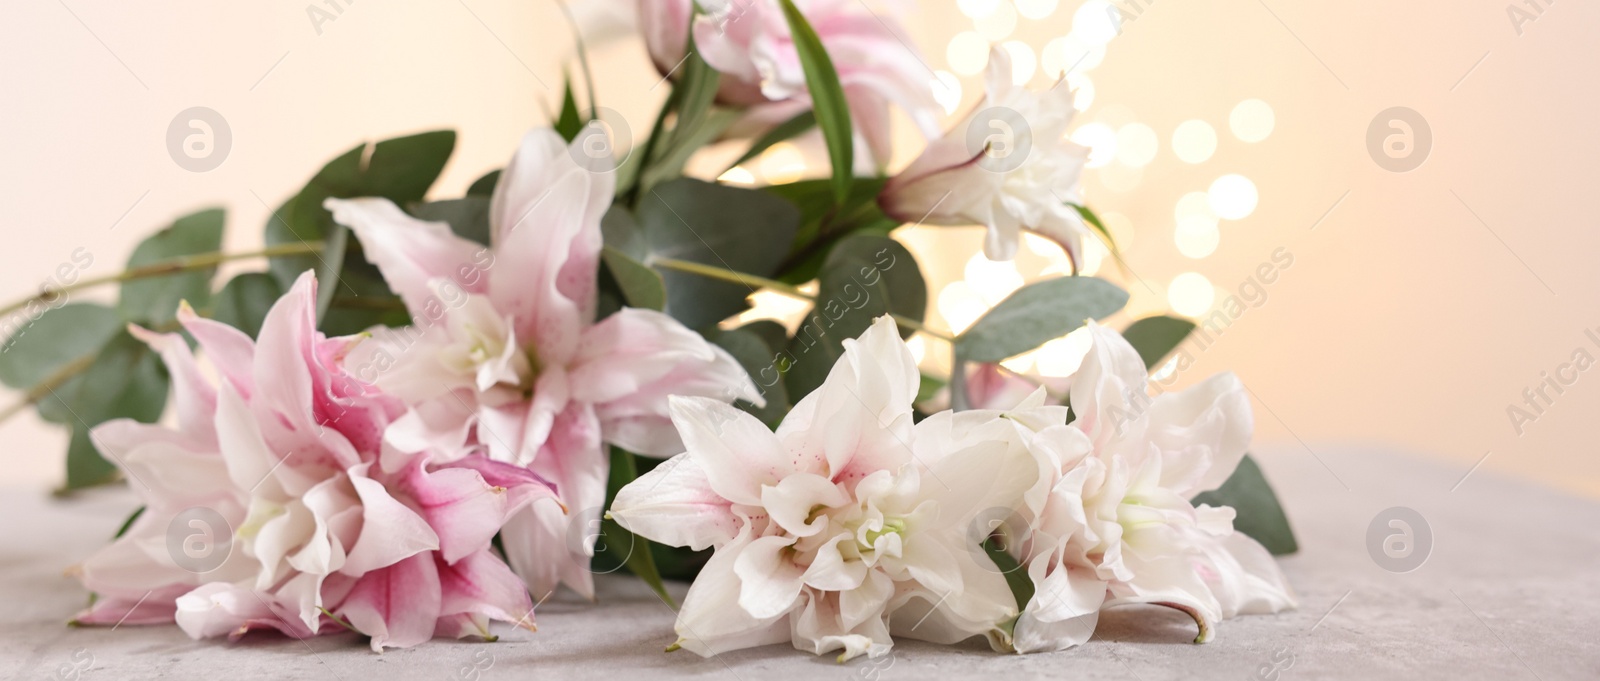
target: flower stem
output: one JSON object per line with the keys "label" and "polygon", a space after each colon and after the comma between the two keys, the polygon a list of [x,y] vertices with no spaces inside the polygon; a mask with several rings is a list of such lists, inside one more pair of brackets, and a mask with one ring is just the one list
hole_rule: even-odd
{"label": "flower stem", "polygon": [[95,351],[70,361],[55,372],[26,391],[24,399],[0,411],[0,422],[4,422],[40,400],[68,381],[85,371],[92,365],[99,353]]}
{"label": "flower stem", "polygon": [[[660,268],[679,271],[742,285],[754,292],[758,287],[767,288],[794,298],[816,302],[816,297],[801,290],[795,286],[771,279],[709,265],[671,258],[658,257],[650,259],[650,264]],[[901,326],[951,343],[955,339],[948,334],[930,329],[918,321],[895,313],[890,313],[892,318]]]}
{"label": "flower stem", "polygon": [[128,269],[119,273],[85,279],[65,286],[44,288],[39,294],[12,303],[0,308],[1,317],[34,302],[54,301],[60,295],[105,284],[172,275],[184,272],[210,268],[224,262],[262,257],[274,257],[321,252],[324,244],[320,241],[273,246],[255,251],[236,253],[213,252],[179,257]]}
{"label": "flower stem", "polygon": [[[213,267],[223,262],[260,257],[273,257],[314,253],[321,251],[324,242],[314,241],[268,247],[255,251],[239,253],[214,252],[179,257],[129,269],[119,273],[82,280],[66,286],[46,288],[37,295],[11,303],[0,309],[0,316],[7,315],[33,302],[52,302],[61,295],[71,292],[105,284],[164,276]],[[0,410],[0,423],[8,420],[88,369],[99,354],[98,350],[68,362],[55,372],[25,391],[23,400]]]}

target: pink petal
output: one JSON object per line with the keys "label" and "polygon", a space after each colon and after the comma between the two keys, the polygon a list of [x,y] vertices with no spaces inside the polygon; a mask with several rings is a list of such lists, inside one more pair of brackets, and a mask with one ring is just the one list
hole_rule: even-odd
{"label": "pink petal", "polygon": [[144,342],[159,353],[171,377],[174,409],[178,415],[179,429],[189,438],[199,441],[207,441],[214,437],[211,421],[211,415],[215,407],[216,391],[200,371],[193,354],[181,335],[174,333],[158,334],[130,324],[129,332]]}
{"label": "pink petal", "polygon": [[175,585],[154,591],[115,596],[102,594],[85,610],[76,615],[71,622],[76,625],[101,626],[163,624],[172,623],[175,610],[174,600],[180,595],[189,590],[189,586]]}
{"label": "pink petal", "polygon": [[499,181],[490,210],[496,261],[490,271],[490,293],[498,310],[515,319],[516,337],[529,340],[537,349],[540,362],[546,365],[566,364],[577,348],[580,331],[593,321],[599,252],[601,245],[600,221],[613,199],[615,180],[613,173],[592,173],[578,166],[554,130],[531,130]]}
{"label": "pink petal", "polygon": [[177,319],[188,333],[194,337],[207,360],[240,394],[249,397],[254,385],[253,369],[254,364],[255,344],[246,333],[226,324],[200,317],[187,304],[179,308]]}
{"label": "pink petal", "polygon": [[360,497],[363,508],[363,520],[360,536],[350,550],[341,573],[356,576],[389,566],[422,552],[438,550],[441,540],[425,519],[393,497],[384,485],[366,476],[363,467],[351,468],[350,479]]}
{"label": "pink petal", "polygon": [[441,558],[448,565],[487,548],[504,521],[507,496],[504,489],[490,486],[478,472],[464,468],[445,468],[428,472],[419,461],[405,476],[404,489],[419,507],[418,511],[431,529],[437,534]]}
{"label": "pink petal", "polygon": [[423,643],[432,638],[441,610],[441,581],[433,555],[422,552],[386,568],[367,573],[358,579],[354,587],[335,612],[350,623],[353,628],[371,637],[371,649],[380,652],[386,647],[409,647]]}
{"label": "pink petal", "polygon": [[442,590],[441,617],[463,614],[479,615],[533,629],[533,602],[525,586],[509,567],[488,549],[467,556],[453,564],[436,563]]}
{"label": "pink petal", "polygon": [[[494,258],[484,247],[455,235],[446,223],[419,220],[408,215],[387,199],[363,198],[347,200],[329,199],[324,204],[333,214],[336,222],[349,226],[360,242],[367,260],[376,265],[391,288],[400,295],[413,315],[421,315],[430,304],[439,305],[464,292],[481,293],[486,290],[487,278],[482,272]],[[433,290],[435,283],[447,287],[438,294]]]}

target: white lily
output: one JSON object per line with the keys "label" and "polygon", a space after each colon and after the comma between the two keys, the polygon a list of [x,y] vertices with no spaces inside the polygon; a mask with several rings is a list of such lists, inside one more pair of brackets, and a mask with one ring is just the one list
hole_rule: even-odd
{"label": "white lily", "polygon": [[1122,604],[1152,603],[1184,610],[1200,627],[1197,643],[1211,639],[1217,621],[1238,615],[1276,612],[1296,605],[1291,589],[1264,547],[1232,529],[1233,508],[1192,505],[1194,495],[1217,488],[1230,476],[1247,449],[1253,424],[1247,394],[1235,376],[1223,373],[1181,393],[1147,396],[1147,373],[1138,354],[1118,333],[1090,323],[1093,345],[1071,387],[1072,424],[1040,427],[1033,421],[1032,448],[1040,465],[1040,479],[1028,493],[1020,519],[1026,538],[1013,547],[1037,589],[1014,628],[1017,652],[1060,650],[1084,643],[1092,636],[1100,610]]}
{"label": "white lily", "polygon": [[898,220],[948,226],[983,225],[988,227],[984,251],[991,260],[1009,260],[1014,257],[1024,229],[1059,242],[1074,264],[1081,263],[1082,239],[1089,232],[1079,212],[1068,203],[1081,204],[1080,175],[1089,150],[1068,140],[1065,134],[1073,116],[1073,95],[1064,81],[1041,93],[1014,85],[1010,53],[997,47],[992,49],[986,74],[986,99],[943,137],[929,144],[919,157],[887,183],[878,200],[884,211]]}
{"label": "white lily", "polygon": [[892,320],[884,316],[858,340],[851,340],[824,384],[796,406],[775,433],[749,415],[714,399],[675,396],[670,411],[688,450],[627,485],[617,495],[610,514],[629,531],[669,545],[717,549],[689,591],[677,621],[678,645],[703,655],[790,640],[796,648],[819,654],[840,649],[840,658],[886,655],[892,644],[890,634],[944,643],[985,635],[998,650],[1009,646],[1001,625],[1017,615],[1017,606],[1002,576],[976,546],[970,527],[984,510],[1015,505],[1037,476],[1034,463],[1011,424],[990,413],[939,414],[913,426],[911,405],[918,383],[917,369]]}

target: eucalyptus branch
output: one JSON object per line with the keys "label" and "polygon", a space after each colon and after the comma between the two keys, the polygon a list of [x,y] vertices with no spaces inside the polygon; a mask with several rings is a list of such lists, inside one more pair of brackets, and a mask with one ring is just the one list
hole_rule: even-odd
{"label": "eucalyptus branch", "polygon": [[[650,259],[650,264],[654,266],[743,285],[753,290],[758,287],[768,288],[791,297],[816,303],[816,297],[801,290],[795,286],[767,278],[704,264],[670,258],[657,258]],[[953,343],[955,338],[947,334],[930,329],[920,322],[896,313],[890,313],[891,317],[902,327]]]}
{"label": "eucalyptus branch", "polygon": [[99,354],[98,350],[72,360],[25,392],[24,399],[0,411],[0,422],[4,422],[55,391],[59,387],[88,369],[93,363]]}
{"label": "eucalyptus branch", "polygon": [[309,254],[320,252],[324,246],[322,240],[273,246],[255,251],[236,253],[215,252],[183,256],[129,269],[119,273],[85,279],[65,286],[45,288],[38,294],[12,303],[0,308],[0,316],[4,316],[35,302],[52,302],[64,294],[101,285],[171,275],[214,267],[224,262],[254,258]]}

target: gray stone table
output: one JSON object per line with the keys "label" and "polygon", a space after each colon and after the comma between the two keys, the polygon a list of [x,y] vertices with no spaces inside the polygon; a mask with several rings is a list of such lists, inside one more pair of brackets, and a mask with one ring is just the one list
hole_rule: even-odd
{"label": "gray stone table", "polygon": [[[127,490],[101,491],[68,501],[53,500],[40,490],[9,489],[0,500],[0,672],[16,679],[387,679],[593,679],[709,677],[734,680],[845,679],[864,681],[934,678],[1069,679],[1600,679],[1600,504],[1520,481],[1371,448],[1318,444],[1315,457],[1303,447],[1266,448],[1258,457],[1286,503],[1303,550],[1281,561],[1302,602],[1298,612],[1225,621],[1212,644],[1192,645],[1193,625],[1180,613],[1154,607],[1127,608],[1104,615],[1095,640],[1074,651],[1030,656],[997,656],[975,641],[955,648],[900,641],[890,658],[842,665],[779,645],[709,658],[661,651],[672,639],[673,613],[633,579],[602,577],[598,605],[559,595],[538,608],[539,632],[506,631],[497,644],[438,640],[418,648],[375,654],[351,633],[303,642],[258,634],[238,643],[192,641],[173,626],[72,629],[63,624],[84,602],[85,592],[62,571],[101,544],[135,503]],[[1393,507],[1414,508],[1430,526],[1434,543],[1423,566],[1406,574],[1384,570],[1368,549],[1367,529],[1380,512]]]}

